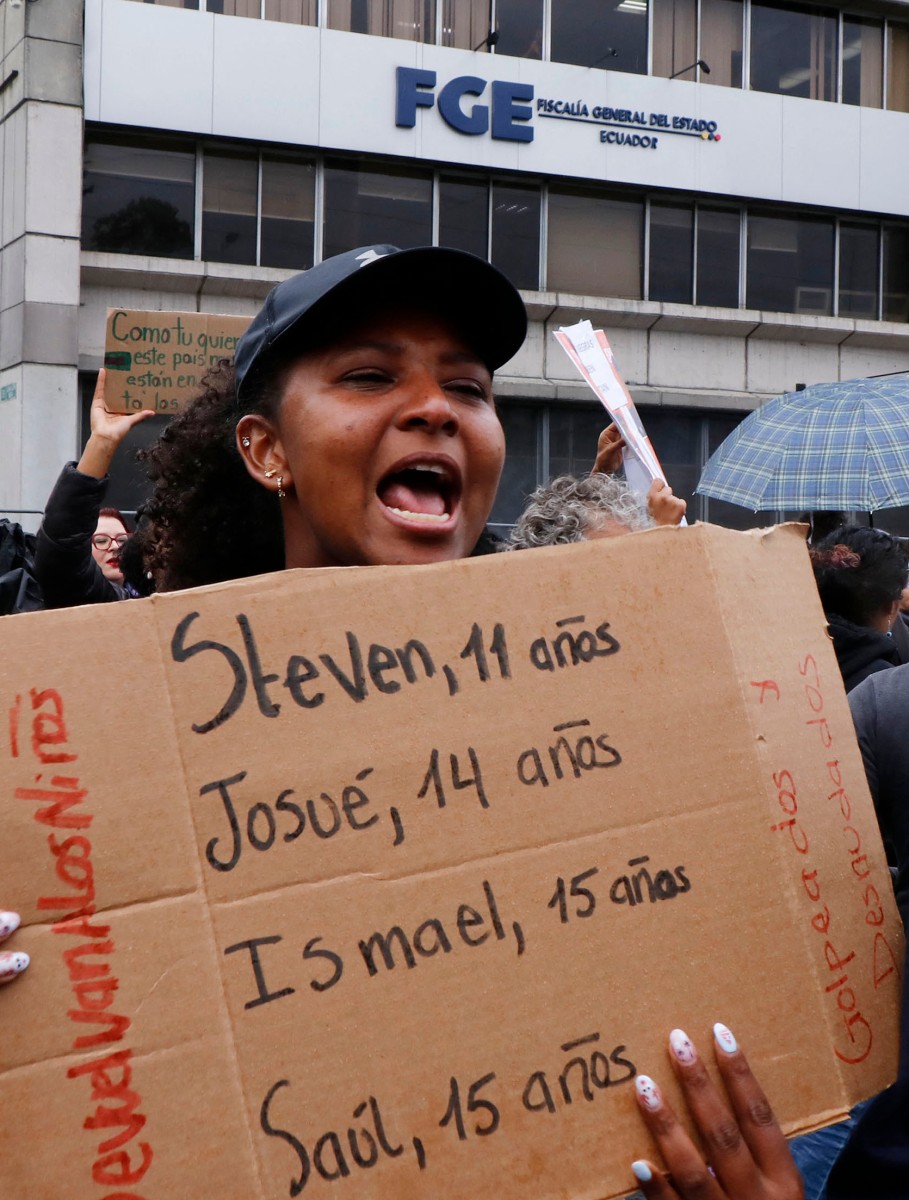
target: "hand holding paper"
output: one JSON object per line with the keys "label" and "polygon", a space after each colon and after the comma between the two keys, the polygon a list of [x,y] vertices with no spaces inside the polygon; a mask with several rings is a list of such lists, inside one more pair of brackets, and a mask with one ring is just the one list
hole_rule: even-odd
{"label": "hand holding paper", "polygon": [[684,500],[675,496],[671,487],[663,480],[657,479],[652,482],[648,490],[647,496],[648,506],[656,525],[679,525],[684,522],[687,504]]}
{"label": "hand holding paper", "polygon": [[[611,348],[604,331],[594,330],[587,320],[555,331],[556,338],[579,372],[606,408],[624,442],[624,467],[629,486],[645,495],[653,480],[667,480],[642,423],[633,400],[617,369]],[[599,463],[612,463],[613,457],[608,451],[604,458],[602,440],[598,445],[597,470],[616,469]]]}
{"label": "hand holding paper", "polygon": [[623,452],[626,446],[626,442],[614,421],[600,433],[597,446],[597,456],[591,473],[615,474],[622,468],[624,456]]}

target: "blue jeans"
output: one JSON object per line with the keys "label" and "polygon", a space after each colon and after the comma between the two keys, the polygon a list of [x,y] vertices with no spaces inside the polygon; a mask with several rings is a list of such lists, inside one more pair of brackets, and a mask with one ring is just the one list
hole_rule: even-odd
{"label": "blue jeans", "polygon": [[868,1102],[864,1101],[855,1107],[845,1121],[793,1138],[789,1143],[789,1148],[804,1179],[805,1200],[821,1200],[825,1194],[827,1179],[833,1164],[849,1137],[857,1119]]}

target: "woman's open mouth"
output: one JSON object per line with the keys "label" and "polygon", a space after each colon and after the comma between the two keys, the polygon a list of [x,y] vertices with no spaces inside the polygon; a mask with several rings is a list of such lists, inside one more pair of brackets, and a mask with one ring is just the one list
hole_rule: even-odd
{"label": "woman's open mouth", "polygon": [[452,523],[458,511],[461,489],[460,470],[450,460],[416,456],[399,464],[381,480],[377,488],[377,495],[386,510],[399,522],[431,529],[440,529]]}

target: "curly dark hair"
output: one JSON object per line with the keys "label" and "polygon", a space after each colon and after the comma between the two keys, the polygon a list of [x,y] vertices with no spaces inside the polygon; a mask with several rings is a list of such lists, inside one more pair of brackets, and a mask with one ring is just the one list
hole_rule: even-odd
{"label": "curly dark hair", "polygon": [[284,568],[284,544],[279,501],[275,493],[263,488],[249,476],[236,445],[235,428],[244,412],[274,413],[278,407],[277,366],[247,390],[252,399],[242,406],[237,398],[232,361],[223,358],[202,380],[202,393],[168,425],[157,443],[138,454],[156,488],[143,513],[143,524],[137,537],[144,560],[158,591],[168,591],[275,571]]}
{"label": "curly dark hair", "polygon": [[825,613],[837,615],[857,625],[869,626],[882,613],[888,610],[907,585],[909,554],[902,542],[883,530],[853,525],[842,525],[824,538],[809,551],[821,600]]}

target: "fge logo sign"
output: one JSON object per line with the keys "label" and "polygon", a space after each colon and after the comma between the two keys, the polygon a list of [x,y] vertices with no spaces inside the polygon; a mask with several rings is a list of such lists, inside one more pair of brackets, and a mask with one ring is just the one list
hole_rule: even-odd
{"label": "fge logo sign", "polygon": [[454,78],[444,85],[436,96],[437,72],[430,70],[398,66],[396,74],[396,126],[407,128],[415,127],[417,108],[430,108],[436,105],[443,120],[454,130],[464,135],[481,135],[491,131],[491,138],[528,143],[533,140],[532,116],[533,86],[529,84],[496,80],[490,85],[490,103],[475,103],[465,110],[464,97],[482,98],[486,92],[487,81],[479,77],[467,75]]}

